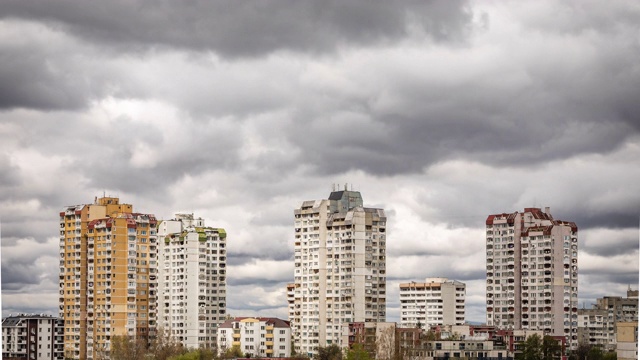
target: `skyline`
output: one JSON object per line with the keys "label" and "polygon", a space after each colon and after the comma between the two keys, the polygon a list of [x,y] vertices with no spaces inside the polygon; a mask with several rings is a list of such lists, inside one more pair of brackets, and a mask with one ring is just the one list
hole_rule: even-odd
{"label": "skyline", "polygon": [[0,172],[0,216],[2,235],[2,312],[57,313],[58,214],[64,206],[89,203],[102,194],[117,196],[138,211],[167,220],[179,212],[193,213],[211,225],[228,230],[228,312],[235,316],[287,316],[286,283],[293,281],[293,210],[304,201],[328,197],[334,183],[361,191],[365,206],[384,208],[388,215],[387,270],[387,321],[399,321],[398,283],[430,277],[445,277],[467,283],[466,319],[485,322],[485,219],[490,214],[549,206],[554,218],[578,223],[579,304],[588,306],[604,295],[624,296],[629,285],[637,290],[640,162],[640,71],[640,5],[623,1],[559,4],[551,1],[495,2],[444,1],[387,3],[282,1],[253,3],[218,1],[151,5],[144,0],[80,6],[69,0],[7,1],[0,3]]}

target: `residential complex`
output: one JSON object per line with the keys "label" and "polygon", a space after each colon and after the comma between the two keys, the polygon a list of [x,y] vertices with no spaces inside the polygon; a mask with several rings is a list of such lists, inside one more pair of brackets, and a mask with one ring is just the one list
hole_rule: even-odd
{"label": "residential complex", "polygon": [[223,322],[219,327],[218,346],[218,350],[222,353],[235,347],[246,356],[257,357],[282,358],[291,356],[291,330],[288,322],[277,318],[266,318],[239,317]]}
{"label": "residential complex", "polygon": [[295,260],[294,283],[286,288],[289,293],[293,292],[293,302],[289,294],[290,317],[296,353],[315,354],[317,347],[340,343],[343,324],[353,322],[384,322],[386,317],[386,216],[383,209],[363,207],[363,199],[359,192],[345,189],[344,191],[332,191],[328,199],[305,201],[294,211],[295,221],[294,256]]}
{"label": "residential complex", "polygon": [[112,197],[96,198],[93,204],[68,206],[60,214],[60,271],[59,275],[60,289],[59,306],[60,316],[64,323],[64,345],[65,357],[76,359],[92,359],[109,356],[111,337],[115,335],[127,335],[146,343],[155,326],[156,282],[157,222],[154,215],[134,213],[132,205],[120,203],[118,198]]}
{"label": "residential complex", "polygon": [[597,303],[590,309],[578,309],[578,337],[580,343],[601,347],[606,350],[612,351],[616,349],[617,341],[618,324],[624,322],[638,322],[638,290],[634,290],[628,289],[626,298],[615,296],[608,296],[597,299]]}
{"label": "residential complex", "polygon": [[545,335],[564,336],[571,348],[577,347],[578,341],[577,331],[578,259],[578,228],[574,222],[555,220],[547,207],[544,211],[539,208],[525,208],[523,212],[508,213],[489,215],[486,221],[486,268],[487,324],[502,329],[542,330]]}
{"label": "residential complex", "polygon": [[158,227],[159,246],[158,259],[159,265],[158,274],[159,278],[158,285],[158,326],[187,348],[212,348],[216,346],[216,336],[217,326],[225,319],[226,309],[226,234],[225,229],[206,227],[203,218],[194,219],[193,214],[176,214],[175,219],[161,221]]}
{"label": "residential complex", "polygon": [[406,328],[417,328],[426,329],[436,325],[462,325],[465,321],[465,299],[466,287],[464,283],[457,281],[444,278],[428,278],[423,282],[400,283],[400,291],[401,319],[400,326]]}
{"label": "residential complex", "polygon": [[428,332],[423,329],[400,327],[395,323],[360,323],[345,324],[343,332],[343,344],[350,347],[356,343],[362,344],[364,348],[372,358],[379,359],[407,358],[428,360],[469,358],[484,359],[482,358],[506,359],[513,358],[513,346],[534,332],[521,330],[515,331],[504,331],[500,337],[494,328],[485,326],[478,327],[463,325],[433,326]]}
{"label": "residential complex", "polygon": [[2,320],[2,358],[41,359],[62,360],[64,357],[64,343],[63,324],[62,320],[54,317],[41,314],[20,314],[16,315],[12,315]]}

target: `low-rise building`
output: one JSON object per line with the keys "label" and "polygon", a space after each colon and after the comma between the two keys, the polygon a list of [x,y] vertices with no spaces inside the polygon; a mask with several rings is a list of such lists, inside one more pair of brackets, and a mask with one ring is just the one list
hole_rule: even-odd
{"label": "low-rise building", "polygon": [[42,314],[21,314],[14,316],[10,316],[2,320],[2,359],[64,359],[64,326],[63,322],[60,318],[49,316]]}
{"label": "low-rise building", "polygon": [[289,322],[276,318],[252,317],[237,317],[223,322],[218,329],[218,348],[219,352],[223,353],[228,350],[234,348],[238,349],[243,355],[254,357],[265,357],[274,358],[291,356],[291,331]]}
{"label": "low-rise building", "polygon": [[490,358],[497,358],[508,359],[513,358],[513,353],[509,352],[507,344],[498,344],[486,333],[473,335],[474,331],[473,327],[468,325],[437,326],[427,331],[422,329],[397,327],[395,323],[351,323],[343,327],[343,346],[351,347],[359,342],[369,353],[372,358],[379,359],[408,358],[418,358],[422,360],[427,360],[453,358],[483,359]]}
{"label": "low-rise building", "polygon": [[627,297],[613,296],[607,296],[597,299],[597,303],[593,305],[591,309],[579,309],[578,314],[578,335],[580,343],[603,348],[603,350],[612,351],[616,350],[617,337],[616,339],[617,328],[617,324],[623,322],[638,322],[638,290],[633,290],[629,289],[627,292]]}

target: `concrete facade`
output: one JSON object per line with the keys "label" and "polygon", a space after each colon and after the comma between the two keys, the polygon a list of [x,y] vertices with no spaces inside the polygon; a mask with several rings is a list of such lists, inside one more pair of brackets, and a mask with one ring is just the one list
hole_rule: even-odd
{"label": "concrete facade", "polygon": [[363,199],[358,191],[333,191],[328,199],[303,202],[294,212],[295,229],[294,246],[295,267],[294,272],[294,283],[287,287],[288,292],[294,292],[289,297],[289,311],[296,352],[311,355],[316,352],[317,347],[341,343],[342,324],[353,322],[384,322],[386,317],[386,216],[383,209],[363,207]]}
{"label": "concrete facade", "polygon": [[399,295],[401,308],[400,310],[401,320],[400,325],[405,328],[413,328],[418,327],[426,329],[436,325],[462,325],[465,321],[465,303],[466,285],[461,282],[444,278],[426,278],[424,282],[418,282],[402,283],[399,285],[400,291]]}
{"label": "concrete facade", "polygon": [[487,324],[502,329],[542,330],[545,335],[564,336],[572,349],[578,346],[577,328],[578,270],[578,229],[575,223],[557,220],[552,217],[548,207],[543,211],[538,208],[525,208],[523,212],[507,213],[490,215],[486,220],[487,298]]}
{"label": "concrete facade", "polygon": [[579,309],[578,314],[578,335],[580,343],[600,347],[611,352],[616,349],[617,337],[617,324],[621,322],[638,322],[638,290],[634,290],[628,289],[626,298],[615,296],[609,296],[597,299],[597,303],[593,305],[591,309]]}
{"label": "concrete facade", "polygon": [[61,319],[41,314],[19,314],[14,316],[12,315],[2,320],[2,359],[43,359],[60,360],[64,359],[64,327]]}
{"label": "concrete facade", "polygon": [[156,220],[154,215],[134,213],[132,204],[120,204],[118,197],[96,198],[93,204],[68,206],[60,214],[60,272],[59,276],[60,288],[59,306],[60,317],[64,322],[64,332],[65,356],[74,359],[95,359],[109,356],[111,337],[115,335],[124,335],[132,337],[137,341],[148,342],[155,328],[156,314],[156,259],[157,249]]}
{"label": "concrete facade", "polygon": [[616,351],[618,360],[638,360],[638,321],[633,322],[619,322],[617,325],[617,334],[616,339],[617,343],[617,347]]}
{"label": "concrete facade", "polygon": [[193,214],[176,214],[175,219],[161,221],[158,227],[159,246],[158,315],[158,326],[187,348],[214,348],[217,342],[216,337],[218,325],[224,321],[226,314],[226,230],[219,228],[206,227],[202,218],[194,218]]}

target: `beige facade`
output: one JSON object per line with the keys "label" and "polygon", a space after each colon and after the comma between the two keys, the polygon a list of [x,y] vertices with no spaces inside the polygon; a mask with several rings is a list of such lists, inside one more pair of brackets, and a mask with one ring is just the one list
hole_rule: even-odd
{"label": "beige facade", "polygon": [[617,325],[617,347],[616,351],[618,360],[638,360],[638,321],[633,322],[619,322]]}
{"label": "beige facade", "polygon": [[315,354],[317,347],[341,343],[342,324],[353,322],[384,322],[386,317],[386,216],[383,209],[365,208],[359,191],[333,191],[327,200],[304,201],[299,209],[294,210],[295,220],[294,254],[295,260],[294,283],[287,287],[289,294],[290,317],[296,353]]}
{"label": "beige facade", "polygon": [[491,215],[486,220],[487,298],[487,324],[502,329],[542,330],[545,335],[564,336],[572,349],[578,346],[577,326],[578,272],[577,228],[576,223],[556,220],[552,217],[548,207],[543,211],[538,208],[525,208],[523,212],[507,213]]}
{"label": "beige facade", "polygon": [[444,278],[426,278],[424,282],[418,282],[402,283],[399,285],[400,291],[400,304],[401,326],[407,328],[412,328],[419,327],[423,329],[427,329],[436,325],[462,325],[465,321],[465,299],[466,287],[464,283],[457,281]]}
{"label": "beige facade", "polygon": [[115,335],[125,335],[133,337],[137,340],[147,342],[155,327],[156,280],[157,222],[153,215],[134,213],[132,205],[120,203],[118,197],[95,198],[94,204],[70,206],[60,213],[60,316],[64,322],[64,342],[65,356],[76,359],[95,359],[108,357],[111,337]]}

